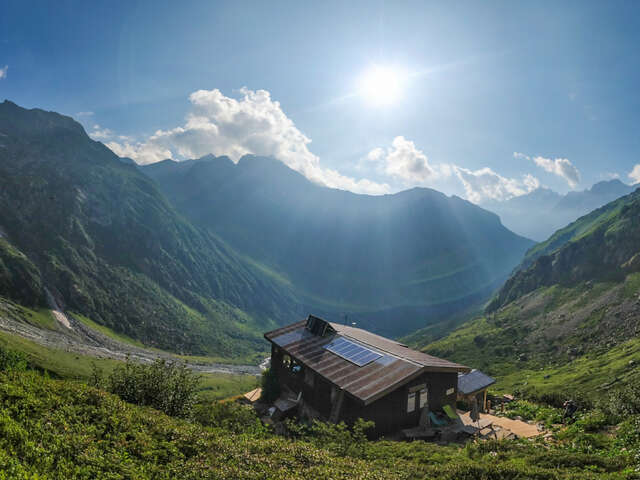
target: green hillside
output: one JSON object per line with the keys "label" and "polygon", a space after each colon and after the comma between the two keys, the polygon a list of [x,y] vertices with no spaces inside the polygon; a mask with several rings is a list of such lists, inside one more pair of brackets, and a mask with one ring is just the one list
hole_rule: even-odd
{"label": "green hillside", "polygon": [[577,240],[605,223],[614,219],[626,205],[631,204],[637,200],[637,193],[626,195],[588,213],[565,227],[558,230],[546,240],[538,243],[527,252],[521,266],[527,266],[540,256],[549,254],[561,247],[567,243]]}
{"label": "green hillside", "polygon": [[554,234],[549,240],[531,249],[522,265],[503,286],[484,312],[475,316],[447,336],[436,341],[425,332],[419,332],[406,340],[431,353],[482,369],[499,378],[497,389],[522,391],[539,394],[555,392],[567,395],[574,391],[592,397],[601,397],[611,389],[640,379],[640,212],[640,190],[593,212]]}
{"label": "green hillside", "polygon": [[627,274],[640,270],[640,191],[636,191],[586,215],[553,235],[547,241],[537,245],[528,252],[522,264],[500,290],[489,306],[489,311],[502,306],[515,299],[542,286],[549,286],[559,284],[571,286],[586,281],[622,281]]}
{"label": "green hillside", "polygon": [[260,332],[290,319],[296,304],[285,286],[236,254],[222,241],[207,231],[197,228],[177,213],[150,179],[133,166],[124,163],[102,144],[91,140],[79,124],[67,117],[37,109],[26,110],[6,100],[0,107],[0,289],[1,294],[28,306],[46,306],[46,288],[63,308],[77,312],[106,327],[149,345],[182,353],[211,354],[223,357],[239,357],[263,348]]}

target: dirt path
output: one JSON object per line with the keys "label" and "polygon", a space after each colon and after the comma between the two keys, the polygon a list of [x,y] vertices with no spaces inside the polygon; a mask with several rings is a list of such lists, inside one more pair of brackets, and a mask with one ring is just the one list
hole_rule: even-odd
{"label": "dirt path", "polygon": [[[119,360],[124,360],[128,357],[138,362],[149,363],[159,358],[163,358],[176,361],[176,357],[168,353],[138,347],[115,340],[91,328],[58,310],[61,315],[65,318],[68,325],[54,313],[61,326],[57,331],[40,328],[24,322],[21,318],[21,312],[14,306],[0,301],[0,330],[9,333],[18,335],[48,348],[56,349],[99,358],[107,358]],[[217,363],[206,363],[186,362],[187,366],[196,371],[204,373],[219,373],[259,375],[261,371],[260,366],[252,365],[237,365]]]}

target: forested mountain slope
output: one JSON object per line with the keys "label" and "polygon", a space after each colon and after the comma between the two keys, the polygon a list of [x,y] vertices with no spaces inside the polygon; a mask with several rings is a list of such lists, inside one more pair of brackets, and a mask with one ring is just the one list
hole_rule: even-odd
{"label": "forested mountain slope", "polygon": [[6,100],[0,107],[0,274],[0,294],[27,305],[45,305],[47,289],[63,308],[83,314],[97,322],[151,345],[172,350],[235,356],[250,352],[262,344],[260,331],[290,319],[296,305],[287,288],[242,259],[211,233],[195,226],[177,213],[152,181],[135,167],[124,163],[102,144],[91,140],[80,125],[70,118],[36,109],[26,110]]}
{"label": "forested mountain slope", "polygon": [[640,361],[640,191],[636,191],[593,212],[554,234],[551,238],[530,250],[524,263],[504,285],[484,312],[444,338],[426,346],[418,333],[409,340],[431,353],[485,369],[504,380],[503,384],[525,389],[573,388],[579,390],[599,391],[640,377],[637,366]]}
{"label": "forested mountain slope", "polygon": [[490,309],[503,305],[539,287],[557,284],[573,285],[581,281],[594,280],[608,280],[619,281],[628,273],[640,270],[640,191],[636,191],[592,212],[553,234],[548,240],[537,245],[528,251],[523,262],[514,275],[507,281],[491,304]]}
{"label": "forested mountain slope", "polygon": [[532,242],[514,234],[502,226],[497,216],[457,197],[450,197],[431,189],[417,188],[390,195],[375,196],[361,195],[316,185],[275,159],[245,156],[236,165],[226,157],[207,156],[200,159],[183,162],[166,161],[143,167],[143,171],[156,180],[178,209],[197,225],[209,228],[237,250],[285,278],[307,309],[339,319],[345,314],[362,326],[389,335],[398,335],[423,326],[439,316],[459,311],[470,304],[483,301],[506,277]]}

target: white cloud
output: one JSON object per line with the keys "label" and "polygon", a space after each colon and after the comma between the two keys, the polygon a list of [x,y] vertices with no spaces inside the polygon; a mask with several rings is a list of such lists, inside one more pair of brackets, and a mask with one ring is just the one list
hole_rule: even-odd
{"label": "white cloud", "polygon": [[127,157],[133,159],[137,163],[143,165],[157,162],[160,159],[165,159],[172,158],[172,154],[170,150],[158,146],[138,143],[131,143],[127,141],[122,142],[110,141],[104,144],[113,151],[117,155],[121,157]]}
{"label": "white cloud", "polygon": [[112,138],[114,134],[110,129],[101,127],[99,124],[93,124],[92,131],[88,133],[90,137],[96,140],[104,140]]}
{"label": "white cloud", "polygon": [[530,174],[523,175],[521,179],[505,178],[487,167],[473,171],[463,167],[446,163],[431,163],[426,155],[415,146],[414,142],[408,140],[402,136],[396,136],[392,142],[391,146],[387,148],[378,147],[370,151],[360,163],[360,168],[369,168],[373,165],[379,174],[401,180],[406,185],[422,185],[435,181],[441,181],[454,175],[462,183],[467,199],[475,203],[491,200],[502,201],[528,193],[540,187],[540,183],[537,178]]}
{"label": "white cloud", "polygon": [[547,171],[562,177],[566,180],[571,188],[575,188],[580,181],[580,174],[577,168],[567,159],[561,158],[557,158],[554,160],[541,157],[535,157],[534,162]]}
{"label": "white cloud", "polygon": [[571,188],[575,188],[580,181],[581,176],[579,171],[567,158],[559,158],[553,159],[541,157],[542,156],[531,157],[519,152],[514,152],[514,158],[526,159],[534,162],[534,163],[548,172],[559,176],[565,179]]}
{"label": "white cloud", "polygon": [[168,130],[158,130],[144,142],[134,143],[130,141],[120,142],[112,141],[105,144],[117,154],[132,158],[141,164],[153,163],[168,158],[197,158],[210,153],[229,156],[234,161],[247,154],[274,157],[313,181],[332,187],[363,193],[381,194],[390,191],[389,186],[364,179],[358,180],[345,176],[334,170],[321,167],[319,158],[308,150],[311,140],[302,133],[286,115],[277,101],[272,100],[268,91],[262,90],[254,91],[242,88],[239,99],[227,97],[217,89],[194,91],[189,98],[192,106],[184,125]]}
{"label": "white cloud", "polygon": [[0,79],[6,78],[7,76],[8,69],[8,65],[6,65],[2,68],[0,68]]}
{"label": "white cloud", "polygon": [[537,189],[540,188],[540,183],[538,179],[534,176],[530,174],[525,174],[523,177],[523,185],[525,186],[526,192],[524,193],[527,193]]}
{"label": "white cloud", "polygon": [[402,136],[396,136],[393,140],[391,146],[386,149],[379,147],[372,150],[366,155],[366,161],[377,164],[378,170],[382,173],[403,181],[407,184],[423,184],[435,179],[450,176],[452,173],[452,167],[446,164],[432,165],[425,154],[415,146],[414,142],[409,140]]}
{"label": "white cloud", "polygon": [[80,111],[75,114],[76,117],[81,117],[79,118],[86,117],[90,117],[94,115],[94,112],[90,111]]}
{"label": "white cloud", "polygon": [[531,192],[540,186],[538,179],[529,174],[524,175],[522,180],[512,179],[503,177],[487,167],[474,171],[465,168],[454,166],[453,168],[457,176],[463,184],[467,198],[474,203],[480,203],[487,200],[493,200],[502,201]]}
{"label": "white cloud", "polygon": [[375,162],[382,159],[383,158],[385,153],[384,149],[377,147],[368,153],[366,158],[370,161]]}
{"label": "white cloud", "polygon": [[629,178],[632,179],[632,184],[635,185],[640,183],[640,164],[636,164],[628,175]]}

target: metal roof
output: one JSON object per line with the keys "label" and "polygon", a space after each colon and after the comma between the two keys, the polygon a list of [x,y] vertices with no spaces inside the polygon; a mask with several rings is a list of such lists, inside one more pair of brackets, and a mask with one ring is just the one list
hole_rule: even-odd
{"label": "metal roof", "polygon": [[[265,333],[265,338],[281,348],[295,359],[366,405],[385,395],[396,388],[425,372],[467,372],[470,368],[413,350],[397,342],[357,328],[326,322],[331,327],[324,336],[317,335],[305,328],[307,321],[302,321]],[[324,347],[340,336],[354,341],[380,354],[380,358],[360,367],[328,350]]]}
{"label": "metal roof", "polygon": [[496,380],[480,371],[475,369],[470,372],[465,374],[459,374],[458,379],[458,392],[467,395],[484,389],[495,383]]}

